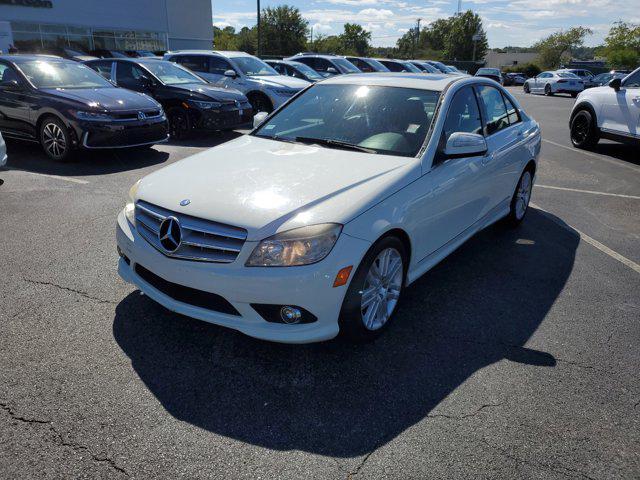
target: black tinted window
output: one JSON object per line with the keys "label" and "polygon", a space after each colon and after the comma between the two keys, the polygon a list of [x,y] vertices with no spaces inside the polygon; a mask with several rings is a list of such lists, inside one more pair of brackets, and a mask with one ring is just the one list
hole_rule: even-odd
{"label": "black tinted window", "polygon": [[125,87],[129,86],[133,87],[137,86],[141,86],[141,78],[146,76],[143,70],[130,62],[121,62],[117,62],[116,71],[116,77],[118,85]]}
{"label": "black tinted window", "polygon": [[487,86],[480,86],[478,89],[482,105],[483,103],[486,119],[486,134],[490,135],[499,131],[509,126],[509,121],[505,103],[502,94],[496,88]]}
{"label": "black tinted window", "polygon": [[509,123],[511,125],[519,122],[521,119],[518,111],[512,101],[507,97],[503,95],[506,106]]}
{"label": "black tinted window", "polygon": [[209,72],[211,73],[223,75],[225,71],[229,70],[233,70],[229,62],[225,59],[221,57],[215,57],[211,56],[213,57],[209,57]]}
{"label": "black tinted window", "polygon": [[443,131],[444,141],[445,145],[451,133],[460,132],[482,134],[482,126],[480,113],[475,95],[471,87],[466,87],[456,93],[450,105],[445,122]]}
{"label": "black tinted window", "polygon": [[640,69],[633,74],[628,77],[625,82],[624,85],[625,88],[640,88]]}
{"label": "black tinted window", "polygon": [[193,71],[198,72],[207,72],[207,57],[200,55],[185,55],[177,57],[177,62],[183,66]]}

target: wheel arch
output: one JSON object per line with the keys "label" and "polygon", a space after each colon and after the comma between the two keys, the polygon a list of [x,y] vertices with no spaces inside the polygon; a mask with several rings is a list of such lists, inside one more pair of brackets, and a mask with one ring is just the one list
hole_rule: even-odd
{"label": "wheel arch", "polygon": [[598,126],[598,120],[596,112],[594,107],[589,101],[583,100],[574,107],[572,111],[570,117],[569,124],[570,126],[574,118],[580,111],[585,110],[589,111],[592,116],[595,123],[596,127]]}
{"label": "wheel arch", "polygon": [[260,96],[268,100],[271,105],[272,108],[275,109],[275,106],[273,101],[269,96],[268,94],[261,90],[250,90],[244,95],[250,100],[252,96]]}

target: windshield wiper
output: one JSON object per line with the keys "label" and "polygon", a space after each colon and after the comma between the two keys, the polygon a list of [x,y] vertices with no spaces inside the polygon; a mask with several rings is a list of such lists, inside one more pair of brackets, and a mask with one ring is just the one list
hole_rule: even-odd
{"label": "windshield wiper", "polygon": [[299,142],[311,144],[317,144],[331,147],[340,148],[374,154],[378,152],[374,149],[365,147],[355,144],[338,140],[328,139],[309,137],[296,137],[295,140]]}

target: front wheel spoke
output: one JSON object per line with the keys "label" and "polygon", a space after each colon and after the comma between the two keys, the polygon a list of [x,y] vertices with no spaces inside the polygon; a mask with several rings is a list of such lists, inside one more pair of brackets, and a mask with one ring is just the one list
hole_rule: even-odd
{"label": "front wheel spoke", "polygon": [[398,273],[402,267],[402,263],[400,259],[395,259],[392,263],[386,276],[386,277],[389,281],[393,280]]}
{"label": "front wheel spoke", "polygon": [[378,310],[379,303],[380,303],[378,299],[376,298],[374,302],[369,306],[365,314],[364,320],[367,327],[370,328],[372,327]]}
{"label": "front wheel spoke", "polygon": [[364,309],[373,303],[376,298],[376,290],[374,287],[370,287],[370,288],[363,292],[362,295],[361,307]]}

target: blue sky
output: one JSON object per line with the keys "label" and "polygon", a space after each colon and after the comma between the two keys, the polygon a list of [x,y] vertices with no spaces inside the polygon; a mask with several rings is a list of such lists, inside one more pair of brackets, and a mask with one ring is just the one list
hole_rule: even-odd
{"label": "blue sky", "polygon": [[[622,19],[629,22],[640,23],[640,0],[468,0],[462,2],[463,10],[472,9],[482,16],[491,47],[503,47],[508,45],[529,46],[539,39],[559,29],[582,25],[593,29],[595,34],[587,39],[586,45],[597,45],[601,42],[613,22]],[[372,45],[381,46],[392,46],[401,35],[414,25],[417,18],[422,18],[422,25],[452,14],[457,10],[457,0],[322,0],[302,1],[298,0],[280,1],[261,0],[261,7],[280,5],[284,3],[298,7],[304,16],[314,28],[314,34],[321,33],[326,35],[340,33],[345,22],[359,23],[372,32]],[[213,21],[216,26],[230,25],[236,27],[255,25],[256,2],[251,0],[213,0]]]}

